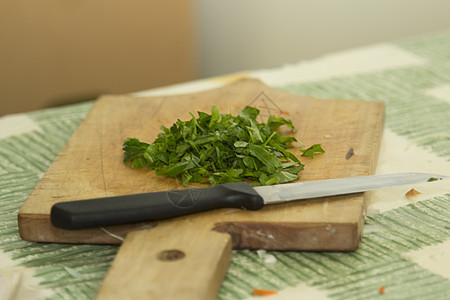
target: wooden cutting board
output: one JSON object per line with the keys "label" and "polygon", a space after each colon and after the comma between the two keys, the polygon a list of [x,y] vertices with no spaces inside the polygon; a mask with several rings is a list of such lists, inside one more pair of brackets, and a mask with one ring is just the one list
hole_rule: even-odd
{"label": "wooden cutting board", "polygon": [[286,134],[294,135],[307,146],[320,143],[327,152],[312,159],[301,157],[299,149],[290,149],[306,165],[298,181],[304,181],[374,174],[383,129],[384,103],[370,101],[317,99],[288,93],[271,88],[254,79],[243,79],[224,87],[199,93],[172,96],[138,98],[122,95],[103,96],[96,103],[43,177],[19,212],[18,219],[22,239],[39,242],[119,244],[126,238],[97,295],[98,299],[134,299],[143,295],[166,299],[213,299],[227,270],[232,249],[304,250],[313,251],[351,251],[357,249],[363,225],[365,204],[369,193],[362,193],[272,205],[255,212],[232,209],[223,209],[167,220],[74,231],[62,230],[52,226],[49,217],[51,206],[56,202],[183,188],[179,182],[170,178],[158,177],[151,171],[131,168],[123,163],[122,142],[129,137],[138,137],[141,141],[152,142],[160,131],[160,125],[169,126],[178,119],[190,119],[189,112],[210,111],[215,104],[221,112],[235,113],[247,105],[260,108],[262,122],[270,114],[283,116],[292,120],[298,131],[293,133],[286,129]]}

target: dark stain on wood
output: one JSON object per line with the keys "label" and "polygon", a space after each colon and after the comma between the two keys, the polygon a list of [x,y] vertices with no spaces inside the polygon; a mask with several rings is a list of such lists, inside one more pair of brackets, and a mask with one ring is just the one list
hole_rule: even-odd
{"label": "dark stain on wood", "polygon": [[345,157],[346,159],[347,160],[348,160],[352,157],[354,156],[354,149],[352,148],[350,148],[347,153]]}

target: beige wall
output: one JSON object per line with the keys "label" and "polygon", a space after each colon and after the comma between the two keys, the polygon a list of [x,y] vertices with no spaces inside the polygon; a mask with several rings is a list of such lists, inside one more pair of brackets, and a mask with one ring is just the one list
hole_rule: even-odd
{"label": "beige wall", "polygon": [[283,64],[318,57],[327,53],[380,42],[392,41],[440,30],[450,30],[450,0],[444,0],[241,0],[195,0],[195,6],[197,25],[196,30],[199,37],[198,52],[199,74],[203,77],[219,75],[237,71],[279,66]]}
{"label": "beige wall", "polygon": [[148,0],[41,0],[37,1],[17,0],[1,0],[0,5],[0,115],[31,110],[72,102],[92,99],[103,93],[126,93],[193,79],[195,75],[194,49],[192,23],[192,2],[187,0],[170,1]]}
{"label": "beige wall", "polygon": [[450,0],[316,0],[173,0],[169,1],[155,0],[41,0],[37,1],[17,0],[1,0],[0,5],[0,114],[32,110],[65,103],[92,99],[103,93],[127,93],[202,77],[214,76],[244,70],[272,67],[301,60],[314,58],[335,51],[382,42],[401,39],[440,30],[450,30]]}

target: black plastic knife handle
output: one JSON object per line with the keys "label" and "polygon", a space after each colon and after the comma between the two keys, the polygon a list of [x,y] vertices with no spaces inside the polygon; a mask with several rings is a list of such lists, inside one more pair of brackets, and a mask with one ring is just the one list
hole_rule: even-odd
{"label": "black plastic knife handle", "polygon": [[152,221],[196,213],[219,208],[240,208],[250,210],[258,210],[264,206],[263,198],[248,183],[242,182],[228,183],[206,188],[168,191],[129,195],[56,203],[51,210],[51,221],[54,226],[59,228],[73,230],[146,221]]}

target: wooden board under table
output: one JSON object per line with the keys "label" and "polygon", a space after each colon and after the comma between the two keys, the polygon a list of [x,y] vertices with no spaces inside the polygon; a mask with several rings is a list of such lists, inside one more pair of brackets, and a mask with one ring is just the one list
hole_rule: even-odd
{"label": "wooden board under table", "polygon": [[[169,126],[178,119],[187,120],[191,118],[188,112],[209,111],[214,104],[221,112],[234,114],[248,104],[261,110],[260,121],[264,121],[268,114],[280,115],[292,120],[297,129],[295,133],[284,127],[285,133],[294,135],[307,146],[320,143],[327,152],[312,159],[300,156],[299,145],[289,151],[297,155],[305,166],[299,181],[317,180],[374,174],[383,129],[384,107],[383,103],[373,101],[316,99],[288,93],[271,88],[254,79],[243,79],[224,87],[203,92],[172,96],[140,98],[122,95],[107,95],[99,99],[47,171],[19,212],[18,219],[21,237],[26,240],[41,242],[114,244],[122,243],[116,236],[126,238],[97,297],[132,297],[134,292],[155,295],[162,292],[165,299],[171,299],[167,289],[173,289],[173,299],[183,298],[172,285],[182,285],[183,295],[197,299],[213,298],[227,269],[232,249],[304,250],[313,251],[351,251],[357,249],[363,225],[365,204],[368,193],[362,193],[279,204],[268,206],[259,211],[246,211],[235,209],[222,209],[168,220],[73,231],[59,229],[52,226],[49,219],[50,208],[56,202],[183,188],[179,182],[171,178],[157,177],[152,170],[134,169],[123,163],[122,142],[129,137],[138,137],[141,141],[152,142],[160,131],[160,125]],[[145,287],[131,275],[147,279]]]}

